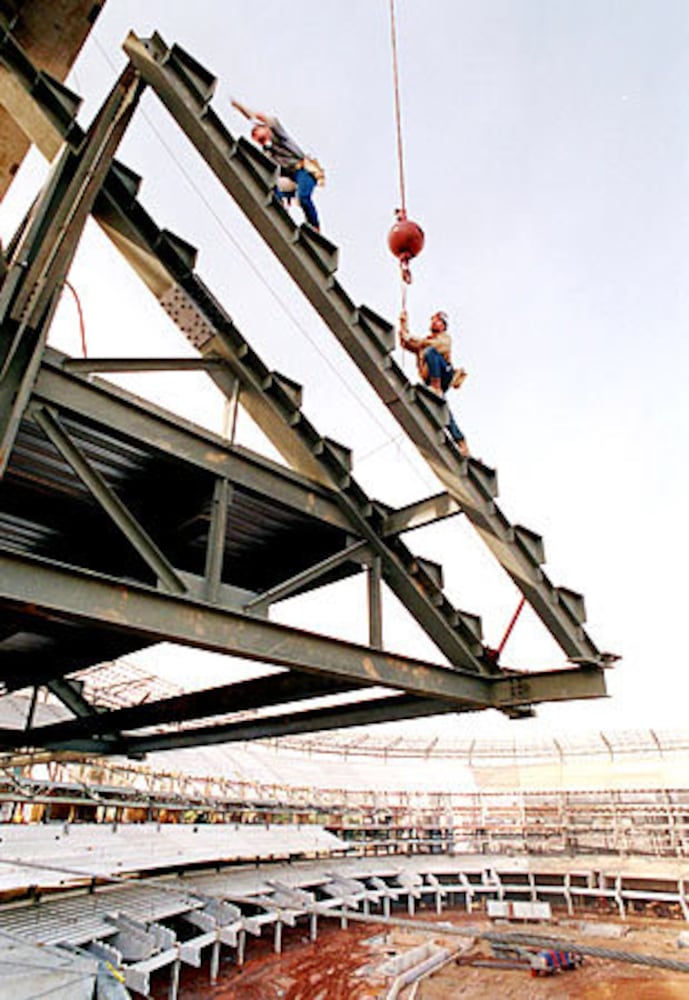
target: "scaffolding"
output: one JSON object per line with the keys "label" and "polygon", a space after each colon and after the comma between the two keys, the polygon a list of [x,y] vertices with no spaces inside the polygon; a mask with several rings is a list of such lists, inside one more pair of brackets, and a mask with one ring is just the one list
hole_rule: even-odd
{"label": "scaffolding", "polygon": [[[585,737],[570,748],[577,768],[568,775],[558,765],[544,770],[538,759],[524,762],[517,776],[508,757],[487,771],[478,755],[470,771],[473,787],[460,791],[444,789],[447,760],[442,751],[416,758],[417,776],[425,770],[424,788],[391,787],[386,757],[347,758],[348,787],[335,784],[344,772],[336,770],[332,754],[315,760],[311,754],[291,757],[291,781],[270,775],[271,747],[253,746],[250,753],[232,752],[226,766],[221,749],[216,750],[216,767],[212,775],[188,773],[184,757],[166,758],[167,767],[101,759],[60,760],[50,756],[7,757],[0,773],[0,819],[9,822],[142,822],[259,824],[264,823],[321,824],[363,854],[472,853],[563,855],[573,857],[595,854],[686,858],[689,850],[689,789],[685,782],[673,784],[685,771],[689,749],[680,749],[680,736],[656,734],[663,751],[641,742],[634,756],[636,763],[622,781],[606,750],[591,753],[592,742]],[[501,746],[483,745],[483,753],[494,760]],[[646,784],[649,762],[655,767],[654,785]],[[627,734],[620,734],[619,744],[632,753]],[[607,741],[614,747],[618,737],[608,732]]]}

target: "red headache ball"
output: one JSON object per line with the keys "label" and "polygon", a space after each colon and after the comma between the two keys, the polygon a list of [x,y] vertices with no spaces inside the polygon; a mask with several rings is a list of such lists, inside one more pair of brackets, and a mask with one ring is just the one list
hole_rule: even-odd
{"label": "red headache ball", "polygon": [[407,262],[417,256],[423,248],[425,239],[423,230],[414,221],[404,219],[395,223],[388,235],[388,244],[392,253],[403,262]]}

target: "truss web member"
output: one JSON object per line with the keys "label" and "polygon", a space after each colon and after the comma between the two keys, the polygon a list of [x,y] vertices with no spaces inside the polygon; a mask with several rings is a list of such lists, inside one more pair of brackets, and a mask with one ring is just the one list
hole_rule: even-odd
{"label": "truss web member", "polygon": [[[410,337],[407,312],[403,309],[399,318],[399,334],[401,348],[416,354],[418,373],[423,382],[439,395],[444,396],[449,387],[459,388],[468,374],[463,368],[454,369],[451,359],[451,337],[448,332],[449,321],[446,312],[438,311],[431,316],[428,335],[422,338]],[[464,436],[450,411],[447,429],[463,457],[469,457],[469,449]]]}
{"label": "truss web member", "polygon": [[289,201],[295,193],[308,223],[316,230],[320,230],[319,218],[312,196],[316,185],[324,183],[324,173],[317,160],[307,156],[295,141],[286,131],[277,117],[252,110],[235,99],[231,101],[233,107],[252,122],[251,137],[275,163],[280,168],[280,177],[275,192],[278,198]]}

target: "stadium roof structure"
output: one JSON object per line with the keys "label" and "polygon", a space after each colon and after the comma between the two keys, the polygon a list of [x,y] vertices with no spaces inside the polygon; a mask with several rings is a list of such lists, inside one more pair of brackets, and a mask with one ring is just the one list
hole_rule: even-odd
{"label": "stadium roof structure", "polygon": [[[297,226],[273,194],[277,168],[249,142],[232,137],[210,105],[216,80],[180,47],[130,35],[124,46],[129,62],[85,132],[77,122],[80,99],[33,62],[18,33],[19,18],[0,20],[0,100],[26,135],[54,162],[48,179],[4,256],[0,303],[0,678],[7,691],[45,686],[73,713],[69,720],[39,727],[30,710],[24,727],[0,731],[0,748],[39,747],[87,752],[138,754],[175,747],[300,733],[443,713],[495,708],[515,718],[530,715],[538,702],[603,696],[605,668],[617,657],[601,652],[584,629],[585,613],[582,595],[553,584],[545,573],[543,541],[534,531],[510,523],[497,504],[497,475],[478,460],[463,458],[445,432],[447,405],[423,386],[412,386],[393,358],[394,330],[365,304],[357,307],[335,277],[339,250],[310,226]],[[355,481],[349,449],[318,432],[302,409],[302,386],[266,365],[195,270],[196,248],[155,222],[138,199],[140,178],[114,157],[146,87],[152,89],[358,367],[440,480],[444,492],[398,510],[377,502]],[[50,324],[86,221],[91,214],[197,352],[197,358],[74,359],[47,347]],[[402,539],[405,530],[458,512],[472,525],[562,649],[569,664],[560,670],[519,672],[503,667],[483,640],[480,617],[456,608],[443,591],[442,568],[413,554]],[[164,640],[278,666],[282,673],[109,710],[91,701],[73,673]],[[279,451],[285,468],[92,376],[95,371],[160,371],[202,369],[235,407],[241,405]],[[365,571],[368,587],[369,644],[357,644],[271,622],[267,610],[277,601]],[[401,655],[382,648],[381,587],[385,582],[434,643],[442,663]],[[338,695],[336,706],[318,700]],[[232,716],[259,710],[257,718]]]}
{"label": "stadium roof structure", "polygon": [[369,757],[385,759],[394,758],[430,759],[452,758],[467,763],[525,761],[538,759],[554,761],[577,757],[603,757],[612,762],[630,756],[662,758],[667,755],[689,752],[689,732],[671,729],[587,730],[548,736],[507,739],[427,737],[385,732],[385,726],[372,730],[355,730],[332,734],[325,739],[316,734],[310,736],[288,737],[275,741],[279,747],[303,753]]}

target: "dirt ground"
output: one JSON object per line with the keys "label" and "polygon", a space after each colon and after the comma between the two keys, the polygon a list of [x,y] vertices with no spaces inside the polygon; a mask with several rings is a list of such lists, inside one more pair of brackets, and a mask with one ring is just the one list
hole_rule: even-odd
{"label": "dirt ground", "polygon": [[[421,933],[368,924],[352,924],[344,931],[334,922],[320,922],[317,942],[309,942],[305,927],[284,930],[283,955],[273,954],[271,934],[248,940],[247,961],[241,970],[232,963],[230,952],[224,952],[219,981],[210,985],[207,959],[199,971],[183,967],[178,1000],[379,1000],[393,980],[375,972],[389,956],[430,940],[454,950],[468,943],[465,939],[439,933],[432,939]],[[417,986],[416,1000],[619,1000],[689,1000],[689,973],[680,973],[588,957],[582,967],[550,977],[532,977],[528,970],[477,968],[465,963],[468,958],[491,958],[490,946],[478,940],[458,965],[453,961]],[[464,912],[444,911],[442,919],[484,930],[521,931],[537,934],[557,933],[565,939],[592,946],[689,961],[689,955],[675,947],[677,933],[685,927],[676,921],[652,921],[637,918],[624,922],[629,932],[619,939],[582,933],[574,923],[561,922],[559,926],[495,927],[489,921],[467,916]],[[163,975],[156,981],[152,996],[159,1000],[167,997],[168,977]],[[430,914],[418,916],[424,919],[437,920]],[[400,998],[409,998],[409,989]]]}
{"label": "dirt ground", "polygon": [[[379,994],[356,971],[372,963],[372,956],[376,962],[384,959],[366,942],[381,929],[370,925],[355,925],[344,931],[334,922],[321,922],[318,931],[318,941],[311,943],[305,928],[283,929],[283,955],[274,955],[272,935],[268,930],[261,939],[248,938],[246,961],[241,969],[228,962],[223,963],[218,981],[215,985],[210,985],[207,961],[200,970],[183,969],[180,983],[179,1000],[374,1000]],[[152,996],[158,1000],[167,999],[168,979],[164,977],[155,984]]]}

